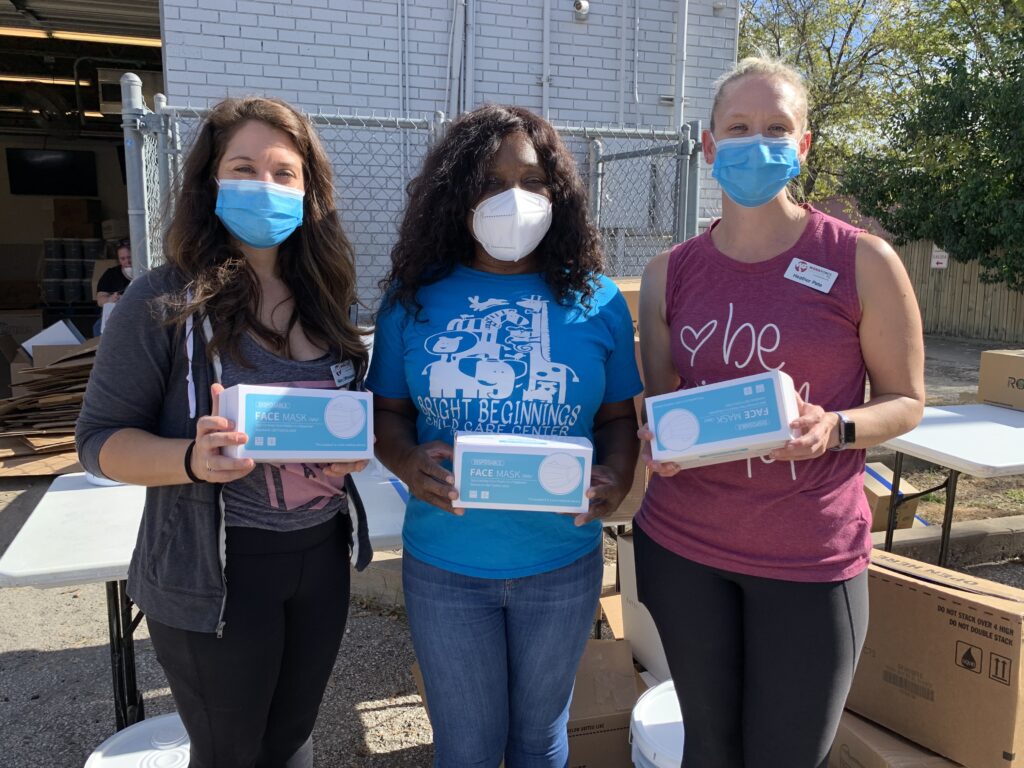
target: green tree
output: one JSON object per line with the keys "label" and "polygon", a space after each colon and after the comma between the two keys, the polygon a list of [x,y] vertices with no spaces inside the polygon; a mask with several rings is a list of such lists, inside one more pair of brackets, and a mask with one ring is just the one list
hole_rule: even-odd
{"label": "green tree", "polygon": [[1004,283],[1014,290],[1024,290],[1024,5],[1009,2],[949,2],[943,20],[961,41],[959,50],[936,61],[932,78],[917,89],[904,109],[893,110],[881,125],[876,143],[853,159],[844,175],[843,189],[856,199],[862,213],[876,217],[900,242],[928,238],[959,261],[978,260],[983,281]]}
{"label": "green tree", "polygon": [[837,192],[842,171],[893,104],[906,100],[925,71],[929,59],[954,45],[938,21],[937,3],[914,0],[741,0],[739,56],[768,55],[790,63],[806,78],[810,99],[809,125],[813,138],[811,150],[798,184],[797,195],[809,200],[828,198]]}

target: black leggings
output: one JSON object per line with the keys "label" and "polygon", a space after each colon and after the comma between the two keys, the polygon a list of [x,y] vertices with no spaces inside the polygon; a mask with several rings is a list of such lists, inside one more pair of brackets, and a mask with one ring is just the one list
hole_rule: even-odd
{"label": "black leggings", "polygon": [[314,528],[284,533],[246,528],[227,529],[227,568],[228,596],[223,637],[176,629],[148,619],[153,647],[169,681],[173,697],[191,741],[190,768],[299,768],[312,765],[311,731],[337,655],[348,612],[350,580],[346,528],[348,518],[344,514]]}
{"label": "black leggings", "polygon": [[741,575],[697,564],[664,549],[635,524],[634,535],[638,596],[653,616],[664,647],[683,716],[685,735],[683,768],[825,768],[865,635],[868,619],[867,572],[843,582],[825,583],[791,582]]}

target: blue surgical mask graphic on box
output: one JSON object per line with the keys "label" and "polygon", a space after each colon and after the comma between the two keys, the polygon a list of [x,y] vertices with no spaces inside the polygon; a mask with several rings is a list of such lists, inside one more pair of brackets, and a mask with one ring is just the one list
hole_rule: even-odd
{"label": "blue surgical mask graphic on box", "polygon": [[585,495],[590,481],[592,446],[585,438],[539,438],[496,434],[460,433],[456,437],[454,467],[460,507],[567,512],[584,512],[590,503]]}
{"label": "blue surgical mask graphic on box", "polygon": [[767,373],[680,391],[647,399],[648,421],[654,434],[652,457],[659,461],[674,461],[685,466],[697,466],[735,460],[753,455],[760,455],[785,444],[793,435],[789,425],[798,415],[793,379],[778,370]]}

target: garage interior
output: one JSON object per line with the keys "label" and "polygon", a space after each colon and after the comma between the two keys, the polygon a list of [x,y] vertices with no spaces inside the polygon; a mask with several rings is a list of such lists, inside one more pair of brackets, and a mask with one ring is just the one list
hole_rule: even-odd
{"label": "garage interior", "polygon": [[119,78],[126,70],[142,76],[147,103],[163,88],[159,0],[0,0],[0,333],[19,343],[61,319],[69,320],[88,339],[100,312],[94,298],[95,282],[103,270],[116,263],[114,245],[128,233]]}

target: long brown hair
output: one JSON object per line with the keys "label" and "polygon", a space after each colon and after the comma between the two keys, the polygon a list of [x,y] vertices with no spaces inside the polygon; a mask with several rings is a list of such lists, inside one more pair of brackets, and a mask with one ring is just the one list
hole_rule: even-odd
{"label": "long brown hair", "polygon": [[383,307],[397,302],[417,316],[421,308],[416,299],[417,290],[450,274],[457,265],[473,263],[474,239],[466,223],[467,213],[483,194],[487,168],[506,135],[523,132],[532,144],[547,175],[553,210],[552,226],[537,248],[537,259],[545,280],[561,304],[577,300],[588,306],[594,292],[593,277],[604,269],[601,239],[588,214],[588,195],[573,157],[549,122],[522,107],[486,104],[455,119],[444,138],[427,154],[421,173],[408,184],[408,205],[399,229],[399,238],[391,253],[392,268],[380,284],[384,296]]}
{"label": "long brown hair", "polygon": [[[349,308],[356,300],[354,252],[341,227],[335,207],[331,167],[328,157],[310,122],[287,103],[271,98],[226,99],[215,106],[204,122],[184,164],[183,177],[166,240],[166,260],[184,276],[188,293],[171,299],[171,322],[180,326],[194,313],[209,315],[214,331],[209,353],[224,353],[245,364],[240,348],[241,334],[249,330],[280,354],[288,354],[288,332],[299,321],[306,335],[356,363],[357,374],[365,369],[367,354],[361,333],[349,316]],[[302,159],[305,188],[302,225],[280,245],[277,270],[293,296],[293,311],[286,332],[279,332],[259,320],[259,308],[262,298],[258,280],[243,254],[215,214],[217,194],[216,171],[230,140],[241,126],[250,121],[261,122],[288,135]]]}

